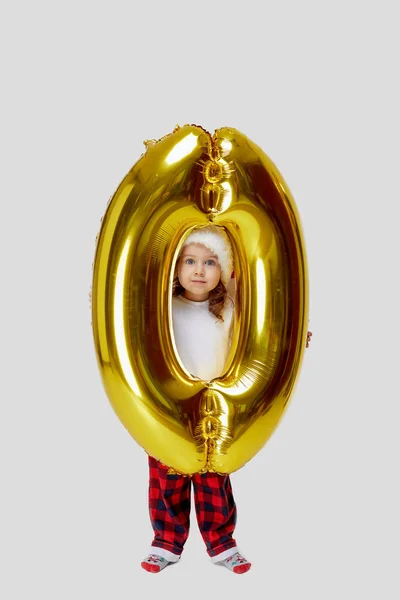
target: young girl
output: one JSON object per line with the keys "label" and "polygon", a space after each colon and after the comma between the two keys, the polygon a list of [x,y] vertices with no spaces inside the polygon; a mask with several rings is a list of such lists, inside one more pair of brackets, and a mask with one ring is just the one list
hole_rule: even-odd
{"label": "young girl", "polygon": [[[186,239],[177,262],[177,274],[174,281],[172,307],[174,337],[179,356],[186,369],[194,376],[207,381],[222,375],[230,347],[233,312],[233,302],[227,293],[233,269],[232,251],[228,237],[222,228],[212,225],[193,231]],[[246,573],[252,565],[239,552],[233,535],[236,521],[236,509],[229,476],[209,472],[201,474],[197,473],[191,477],[168,474],[168,468],[149,456],[150,477],[149,490],[149,507],[154,536],[149,555],[140,563],[145,570],[155,573],[161,571],[166,566],[179,560],[189,532],[190,518],[191,484],[193,484],[197,522],[209,556],[213,562],[224,566],[238,574]]]}

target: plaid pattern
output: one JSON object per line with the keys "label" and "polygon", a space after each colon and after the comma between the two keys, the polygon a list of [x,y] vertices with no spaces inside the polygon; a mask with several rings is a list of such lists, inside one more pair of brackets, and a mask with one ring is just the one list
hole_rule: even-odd
{"label": "plaid pattern", "polygon": [[191,484],[193,483],[196,514],[198,525],[209,555],[213,557],[231,548],[236,547],[236,541],[232,538],[236,522],[236,506],[234,500],[229,476],[213,473],[195,474],[191,477],[172,474],[168,474],[168,468],[154,458],[149,456],[150,479],[149,484],[149,505],[150,517],[154,533],[153,547],[163,548],[177,555],[181,554],[189,533],[191,500]]}

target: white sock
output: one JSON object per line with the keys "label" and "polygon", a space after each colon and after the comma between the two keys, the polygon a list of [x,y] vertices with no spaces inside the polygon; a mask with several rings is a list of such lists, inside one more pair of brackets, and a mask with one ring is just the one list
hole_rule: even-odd
{"label": "white sock", "polygon": [[248,571],[251,567],[251,563],[244,558],[238,551],[236,553],[221,561],[216,562],[216,564],[224,566],[231,570],[237,574],[242,574]]}
{"label": "white sock", "polygon": [[161,556],[154,554],[149,554],[141,563],[142,568],[149,572],[156,573],[160,572],[164,568],[172,563]]}

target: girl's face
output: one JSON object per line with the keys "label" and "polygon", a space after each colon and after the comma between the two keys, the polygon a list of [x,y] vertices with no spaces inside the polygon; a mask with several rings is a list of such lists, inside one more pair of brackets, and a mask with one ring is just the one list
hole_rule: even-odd
{"label": "girl's face", "polygon": [[179,281],[184,289],[183,296],[189,300],[198,301],[203,301],[208,299],[210,292],[219,284],[221,272],[221,267],[218,261],[218,257],[210,250],[202,244],[194,243],[184,247],[178,262],[177,273]]}

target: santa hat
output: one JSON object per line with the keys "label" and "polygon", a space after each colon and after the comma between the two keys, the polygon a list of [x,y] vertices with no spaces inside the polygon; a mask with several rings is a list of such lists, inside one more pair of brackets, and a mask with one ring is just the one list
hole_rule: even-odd
{"label": "santa hat", "polygon": [[210,225],[205,227],[193,230],[185,240],[182,248],[190,244],[201,244],[209,249],[218,257],[218,261],[221,266],[221,281],[226,286],[230,279],[233,269],[233,258],[231,245],[228,237],[225,231],[220,227],[214,225]]}

